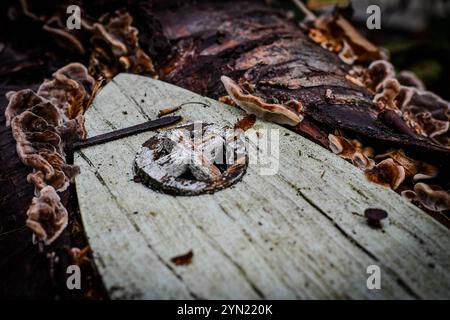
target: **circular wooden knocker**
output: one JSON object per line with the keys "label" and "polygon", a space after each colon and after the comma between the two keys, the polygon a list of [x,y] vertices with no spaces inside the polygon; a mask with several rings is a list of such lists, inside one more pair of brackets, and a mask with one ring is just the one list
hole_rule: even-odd
{"label": "circular wooden knocker", "polygon": [[242,131],[226,127],[221,127],[211,124],[197,122],[164,131],[146,141],[137,153],[134,164],[136,174],[143,183],[155,190],[175,195],[196,195],[204,193],[211,193],[227,187],[238,181],[245,173],[248,163],[248,156]]}

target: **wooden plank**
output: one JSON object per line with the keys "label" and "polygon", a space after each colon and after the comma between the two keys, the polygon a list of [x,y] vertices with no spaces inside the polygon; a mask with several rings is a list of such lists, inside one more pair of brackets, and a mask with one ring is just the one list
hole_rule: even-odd
{"label": "wooden plank", "polygon": [[[280,131],[280,165],[276,175],[261,175],[258,166],[251,163],[241,182],[216,194],[190,197],[176,197],[155,192],[139,183],[133,182],[132,163],[139,146],[155,133],[148,132],[84,149],[75,154],[75,162],[82,168],[76,182],[81,213],[100,273],[112,298],[209,298],[266,299],[365,298],[450,298],[449,253],[450,239],[448,230],[392,191],[367,182],[361,172],[350,164],[310,141],[277,125],[258,120],[254,126],[264,138],[267,129]],[[233,124],[244,115],[242,111],[165,83],[136,75],[120,74],[101,91],[85,116],[89,137],[154,119],[160,109],[190,101],[203,102],[210,106],[188,105],[176,112],[186,120]],[[364,209],[377,206],[390,212],[382,231],[369,228],[362,216]],[[381,290],[369,290],[366,286],[368,265],[378,265],[381,269]],[[192,265],[175,266],[170,259],[192,249],[194,253]]]}

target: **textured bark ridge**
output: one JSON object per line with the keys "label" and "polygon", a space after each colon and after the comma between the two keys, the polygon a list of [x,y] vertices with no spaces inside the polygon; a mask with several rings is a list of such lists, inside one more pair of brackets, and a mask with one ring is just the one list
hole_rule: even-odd
{"label": "textured bark ridge", "polygon": [[337,55],[312,42],[298,26],[288,20],[280,13],[254,3],[249,3],[236,6],[225,4],[196,4],[188,7],[184,6],[155,13],[162,25],[164,33],[175,46],[174,55],[170,60],[164,63],[160,73],[161,78],[196,92],[216,98],[227,95],[220,81],[221,75],[226,75],[238,83],[252,95],[263,98],[266,102],[286,104],[290,101],[299,101],[302,105],[306,121],[295,128],[322,145],[327,141],[324,131],[318,128],[317,123],[323,128],[347,130],[355,134],[369,138],[376,143],[387,143],[394,147],[401,147],[416,157],[443,163],[450,159],[450,150],[434,143],[430,139],[414,134],[406,133],[391,119],[380,114],[380,109],[373,101],[374,95],[367,89],[354,83],[348,76],[351,67],[341,61]]}

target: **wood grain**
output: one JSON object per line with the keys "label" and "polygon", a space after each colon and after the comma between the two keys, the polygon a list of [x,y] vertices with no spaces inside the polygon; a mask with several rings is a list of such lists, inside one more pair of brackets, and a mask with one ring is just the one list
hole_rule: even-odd
{"label": "wood grain", "polygon": [[[260,175],[260,165],[251,163],[241,182],[217,193],[192,197],[176,197],[159,193],[133,181],[132,162],[139,146],[155,133],[148,132],[80,150],[75,155],[75,163],[81,166],[81,173],[76,180],[77,193],[86,231],[100,272],[111,298],[202,299],[234,298],[239,299],[323,299],[450,298],[450,277],[449,232],[425,213],[392,191],[369,183],[358,169],[314,143],[275,124],[257,120],[253,128],[263,137],[269,130],[278,131],[280,140],[279,152],[280,160],[278,172],[274,175]],[[183,106],[176,114],[188,121],[199,120],[232,125],[245,115],[242,111],[163,82],[129,74],[120,74],[101,91],[85,116],[89,137],[134,125],[157,117],[159,110],[190,101],[203,102],[210,107],[195,104]],[[369,207],[384,208],[390,214],[381,231],[368,228],[362,213]],[[373,264],[380,266],[382,274],[381,290],[369,290],[366,286],[366,268]],[[170,260],[193,249],[192,264],[177,266]]]}

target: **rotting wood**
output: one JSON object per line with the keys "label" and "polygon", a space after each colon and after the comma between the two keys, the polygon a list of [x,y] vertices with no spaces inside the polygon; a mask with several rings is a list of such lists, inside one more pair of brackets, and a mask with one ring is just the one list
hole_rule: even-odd
{"label": "rotting wood", "polygon": [[[318,123],[320,129],[340,129],[370,140],[372,146],[401,148],[418,159],[437,163],[442,166],[442,171],[447,171],[445,164],[450,160],[450,149],[435,143],[430,139],[419,135],[412,136],[398,130],[398,121],[380,121],[383,117],[378,118],[381,109],[373,102],[374,96],[369,90],[354,83],[354,78],[349,77],[351,66],[342,62],[336,54],[323,48],[309,39],[299,26],[285,19],[276,12],[261,4],[250,2],[236,6],[224,6],[213,3],[199,2],[171,8],[164,8],[154,11],[167,39],[172,42],[176,51],[167,62],[166,56],[156,57],[162,64],[160,75],[161,79],[215,99],[227,94],[220,81],[221,76],[226,76],[248,89],[251,93],[252,100],[258,99],[272,105],[285,105],[292,101],[299,101],[303,107],[301,115],[311,123]],[[304,128],[301,123],[295,128],[321,144],[320,131],[310,124]],[[328,90],[332,90],[332,99],[326,99]],[[242,108],[249,109],[246,104],[242,104]],[[340,19],[336,23],[344,21]]]}
{"label": "rotting wood", "polygon": [[[76,178],[80,209],[97,264],[111,298],[372,298],[446,298],[450,297],[449,255],[450,237],[447,229],[392,191],[369,183],[358,169],[319,146],[277,125],[257,120],[253,127],[264,138],[265,129],[279,129],[280,145],[280,165],[278,173],[273,176],[262,176],[252,164],[240,183],[214,194],[191,197],[176,197],[155,192],[133,181],[132,162],[139,146],[156,133],[148,132],[84,149],[75,154],[75,163],[80,165],[82,174]],[[180,115],[187,121],[203,121],[232,125],[244,116],[242,111],[176,87],[143,77],[120,74],[101,91],[86,114],[86,128],[90,137],[133,125],[155,116],[162,107],[190,101],[203,101],[211,107],[194,106],[180,110]],[[374,207],[386,210],[390,216],[382,222],[383,230],[372,229],[367,224],[363,210]],[[382,273],[382,290],[369,290],[366,286],[366,267],[373,264],[380,266]],[[192,249],[195,253],[190,265],[178,267],[171,264],[171,258]],[[125,116],[121,114],[125,105],[128,112]]]}

